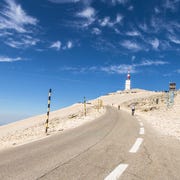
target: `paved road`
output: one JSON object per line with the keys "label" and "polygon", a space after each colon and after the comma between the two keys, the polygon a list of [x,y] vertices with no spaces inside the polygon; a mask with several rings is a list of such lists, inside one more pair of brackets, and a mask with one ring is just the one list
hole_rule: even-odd
{"label": "paved road", "polygon": [[[138,122],[135,117],[133,117],[126,113],[109,107],[106,114],[102,117],[92,122],[86,124],[73,130],[54,135],[42,140],[0,152],[0,179],[4,180],[14,179],[12,180],[30,179],[77,180],[95,180],[112,178],[114,174],[121,179],[126,180],[134,180],[138,179],[151,180],[176,180],[180,180],[180,143],[173,139],[163,139],[156,134],[152,129],[143,122]],[[142,140],[142,144],[136,145],[137,138]],[[123,172],[121,166],[121,165],[127,165]],[[118,169],[115,167],[121,167]]]}

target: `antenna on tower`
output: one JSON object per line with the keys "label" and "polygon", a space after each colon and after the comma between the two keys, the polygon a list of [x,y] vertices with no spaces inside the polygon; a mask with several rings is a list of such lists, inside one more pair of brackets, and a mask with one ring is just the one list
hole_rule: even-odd
{"label": "antenna on tower", "polygon": [[130,69],[128,69],[127,80],[130,80],[131,76],[130,75]]}

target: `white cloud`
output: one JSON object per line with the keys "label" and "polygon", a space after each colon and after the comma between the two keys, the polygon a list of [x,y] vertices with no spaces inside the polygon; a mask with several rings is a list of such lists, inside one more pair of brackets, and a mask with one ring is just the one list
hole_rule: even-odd
{"label": "white cloud", "polygon": [[114,28],[114,30],[117,34],[121,34],[120,30],[116,28]]}
{"label": "white cloud", "polygon": [[10,32],[2,31],[4,32],[0,32],[0,37],[4,37],[11,36],[14,34]]}
{"label": "white cloud", "polygon": [[[139,63],[125,64],[113,65],[107,66],[103,66],[97,67],[99,66],[85,67],[64,67],[60,69],[63,71],[69,71],[73,73],[85,73],[94,72],[104,72],[110,74],[127,74],[127,73],[130,69],[131,73],[136,73],[138,72],[137,68],[141,67],[150,66],[156,66],[168,64],[168,62],[159,60],[145,60]],[[133,56],[132,55],[132,59],[134,59],[137,57]]]}
{"label": "white cloud", "polygon": [[63,3],[61,4],[66,3],[76,3],[82,1],[80,0],[48,0],[53,3],[58,3],[60,4]]}
{"label": "white cloud", "polygon": [[131,4],[128,8],[129,11],[133,11],[134,8]]}
{"label": "white cloud", "polygon": [[179,75],[180,73],[180,69],[177,69],[176,71]]}
{"label": "white cloud", "polygon": [[123,18],[123,16],[119,14],[117,14],[115,23],[113,24],[116,24],[121,23],[121,22]]}
{"label": "white cloud", "polygon": [[168,36],[170,37],[168,37],[170,41],[176,44],[180,44],[180,39],[178,39],[178,37],[170,35]]}
{"label": "white cloud", "polygon": [[90,7],[85,8],[83,11],[82,11],[78,13],[77,12],[77,16],[85,19],[86,20],[82,22],[83,25],[81,26],[86,27],[87,27],[92,24],[95,20],[95,13],[96,13],[94,8]]}
{"label": "white cloud", "polygon": [[122,46],[127,49],[134,51],[138,51],[142,49],[142,47],[138,44],[135,42],[133,42],[129,40],[126,40],[122,42],[121,45]]}
{"label": "white cloud", "polygon": [[35,46],[39,41],[39,39],[33,38],[32,37],[28,35],[25,35],[19,38],[16,38],[20,40],[17,40],[12,38],[8,38],[4,43],[9,46],[13,48],[21,48],[23,49],[31,46]]}
{"label": "white cloud", "polygon": [[49,0],[49,2],[60,4],[74,3],[79,3],[80,2],[84,4],[85,5],[90,5],[93,0]]}
{"label": "white cloud", "polygon": [[164,0],[163,7],[168,10],[175,11],[178,9],[178,4],[180,1],[178,0]]}
{"label": "white cloud", "polygon": [[57,41],[52,43],[50,47],[51,48],[56,49],[58,51],[62,49],[63,50],[71,49],[73,46],[73,42],[69,40],[70,41],[65,42],[67,43],[63,45],[61,41]]}
{"label": "white cloud", "polygon": [[152,45],[153,49],[157,50],[159,46],[159,44],[160,44],[158,39],[156,37],[155,39],[148,42]]}
{"label": "white cloud", "polygon": [[148,27],[146,23],[141,23],[143,24],[139,24],[139,28],[143,31],[146,32],[148,32]]}
{"label": "white cloud", "polygon": [[83,18],[91,19],[92,18],[95,16],[95,12],[94,8],[90,7],[87,7],[87,8],[77,14],[79,16]]}
{"label": "white cloud", "polygon": [[161,12],[159,8],[155,7],[154,10],[156,14],[159,14]]}
{"label": "white cloud", "polygon": [[55,41],[57,42],[53,42],[50,47],[51,48],[53,48],[57,50],[60,50],[61,48],[62,43],[59,41]]}
{"label": "white cloud", "polygon": [[132,31],[128,31],[126,34],[126,35],[131,36],[141,36],[141,33],[138,31],[134,31],[136,30]]}
{"label": "white cloud", "polygon": [[100,70],[111,74],[126,74],[130,69],[131,73],[136,73],[138,72],[136,68],[138,67],[147,66],[151,66],[155,65],[155,66],[168,64],[168,62],[164,61],[157,60],[155,61],[149,60],[145,60],[140,63],[138,64],[133,63],[135,64],[130,65],[128,64],[114,65],[109,66],[105,67],[101,67]]}
{"label": "white cloud", "polygon": [[129,1],[127,0],[112,0],[112,4],[116,5],[117,4],[122,4],[123,5],[127,3]]}
{"label": "white cloud", "polygon": [[37,26],[38,20],[35,18],[27,14],[23,9],[20,4],[16,3],[16,1],[14,0],[4,0],[4,5],[0,13],[0,36],[5,38],[3,41],[3,43],[13,48],[25,48],[36,45],[39,40],[39,39],[32,37],[36,35],[35,34],[34,31]]}
{"label": "white cloud", "polygon": [[101,30],[98,28],[93,28],[92,33],[92,34],[96,34],[97,35],[101,34]]}
{"label": "white cloud", "polygon": [[94,66],[90,67],[74,67],[70,66],[68,67],[66,66],[59,69],[62,71],[70,71],[72,73],[86,73],[90,71],[93,72],[98,68]]}
{"label": "white cloud", "polygon": [[101,26],[104,26],[102,27],[109,25],[110,21],[110,17],[106,17],[104,19],[100,20],[99,21]]}
{"label": "white cloud", "polygon": [[[168,62],[159,60],[151,61],[153,60],[145,60],[143,61],[142,62],[138,64],[139,63],[135,64],[135,63],[131,65],[127,64],[115,65],[113,65],[105,67],[101,67],[100,70],[110,74],[126,74],[128,71],[129,69],[131,73],[135,73],[139,72],[137,70],[138,67],[147,66],[155,66],[168,64]],[[134,58],[136,57],[134,56],[133,56]]]}
{"label": "white cloud", "polygon": [[0,62],[9,62],[22,61],[22,58],[21,57],[13,58],[2,56],[0,56]]}
{"label": "white cloud", "polygon": [[68,41],[67,44],[67,48],[70,49],[73,47],[73,43],[70,41]]}
{"label": "white cloud", "polygon": [[0,21],[0,29],[13,30],[14,30],[19,33],[23,33],[31,31],[29,30],[30,29],[26,27],[29,26],[34,26],[37,24],[38,20],[35,18],[28,15],[27,14],[22,8],[21,5],[17,4],[16,3],[14,0],[5,0],[6,4],[6,5],[2,11],[1,10]]}
{"label": "white cloud", "polygon": [[131,59],[133,63],[136,58],[136,56],[132,56]]}
{"label": "white cloud", "polygon": [[130,73],[135,73],[136,71],[134,67],[135,66],[130,65],[123,64],[119,65],[113,65],[105,67],[101,67],[101,71],[111,74],[126,74],[128,71],[129,70],[132,72]]}
{"label": "white cloud", "polygon": [[137,66],[150,66],[155,65],[155,66],[169,64],[167,61],[157,60],[152,61],[154,60],[146,60],[142,61],[139,65],[138,63]]}
{"label": "white cloud", "polygon": [[125,74],[129,71],[127,70],[131,70],[131,73],[135,73],[136,72],[133,66],[131,65],[121,64],[123,65],[114,65],[102,67],[95,66],[89,67],[64,67],[60,69],[63,71],[69,71],[73,73],[83,73],[87,72],[85,73],[92,72],[105,72],[111,74]]}
{"label": "white cloud", "polygon": [[113,21],[112,22],[109,16],[104,17],[104,18],[99,20],[99,22],[100,26],[105,27],[106,26],[110,27],[114,27],[114,25],[119,24],[122,22],[123,18],[123,16],[119,14],[117,14],[116,19]]}

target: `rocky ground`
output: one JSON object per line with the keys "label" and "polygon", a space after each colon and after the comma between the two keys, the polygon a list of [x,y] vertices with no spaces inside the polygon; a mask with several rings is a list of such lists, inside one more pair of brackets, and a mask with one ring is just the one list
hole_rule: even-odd
{"label": "rocky ground", "polygon": [[159,92],[154,95],[150,96],[146,98],[138,98],[128,102],[123,103],[122,106],[126,109],[130,109],[131,104],[135,104],[136,108],[136,113],[139,117],[144,119],[145,120],[149,123],[157,130],[163,135],[173,136],[174,137],[180,140],[180,91],[176,91],[175,94],[174,99],[174,103],[170,103],[169,94],[164,92]]}

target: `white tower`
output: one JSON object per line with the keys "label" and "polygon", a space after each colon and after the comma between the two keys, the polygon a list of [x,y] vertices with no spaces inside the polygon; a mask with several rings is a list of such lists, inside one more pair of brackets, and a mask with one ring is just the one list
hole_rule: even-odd
{"label": "white tower", "polygon": [[130,74],[130,72],[128,71],[127,79],[125,83],[125,90],[130,90],[131,88],[131,82],[130,77],[131,79]]}

